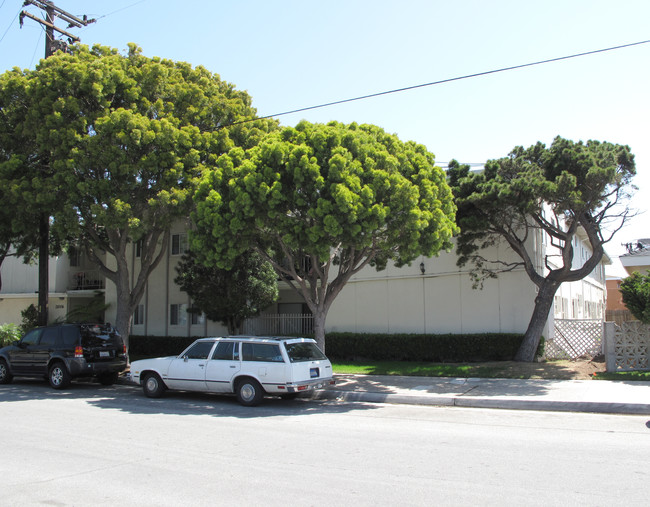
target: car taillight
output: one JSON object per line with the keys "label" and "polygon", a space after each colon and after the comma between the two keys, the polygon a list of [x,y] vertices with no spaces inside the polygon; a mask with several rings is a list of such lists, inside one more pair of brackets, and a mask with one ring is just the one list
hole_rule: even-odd
{"label": "car taillight", "polygon": [[123,355],[126,355],[127,353],[127,348],[125,344],[123,346]]}
{"label": "car taillight", "polygon": [[75,349],[75,358],[82,358],[83,356],[83,350],[82,346],[76,346]]}

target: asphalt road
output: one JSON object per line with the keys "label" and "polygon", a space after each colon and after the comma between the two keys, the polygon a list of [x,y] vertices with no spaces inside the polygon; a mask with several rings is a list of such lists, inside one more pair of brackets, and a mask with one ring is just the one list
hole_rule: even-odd
{"label": "asphalt road", "polygon": [[104,387],[78,383],[64,393],[51,390],[44,382],[20,381],[0,387],[0,425],[2,447],[0,465],[0,505],[139,505],[358,505],[643,505],[650,496],[650,422],[648,416],[632,416],[496,410],[271,399],[256,408],[240,407],[233,398],[171,392],[161,400],[146,399],[139,389],[127,386]]}

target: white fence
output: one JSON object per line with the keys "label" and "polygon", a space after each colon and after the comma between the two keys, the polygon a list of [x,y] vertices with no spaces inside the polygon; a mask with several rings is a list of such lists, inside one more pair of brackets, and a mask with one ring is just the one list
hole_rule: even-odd
{"label": "white fence", "polygon": [[247,335],[266,336],[301,336],[313,334],[313,316],[310,314],[270,314],[244,320],[242,332]]}
{"label": "white fence", "polygon": [[650,350],[650,326],[645,325],[638,321],[623,322],[619,325],[613,322],[605,322],[606,364],[607,372],[626,371],[650,371],[650,364],[649,360]]}
{"label": "white fence", "polygon": [[548,359],[576,359],[582,356],[595,357],[603,352],[603,321],[590,319],[586,320],[564,319],[555,319],[555,329],[554,338],[546,341],[544,355]]}

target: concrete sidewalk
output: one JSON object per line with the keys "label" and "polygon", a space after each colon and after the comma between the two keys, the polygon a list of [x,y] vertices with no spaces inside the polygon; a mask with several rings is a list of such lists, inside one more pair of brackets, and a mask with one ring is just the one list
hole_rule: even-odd
{"label": "concrete sidewalk", "polygon": [[314,397],[320,399],[406,404],[556,411],[634,414],[650,414],[650,382],[642,381],[635,382],[588,380],[537,380],[415,377],[359,375],[335,375],[336,385],[326,390],[316,392]]}

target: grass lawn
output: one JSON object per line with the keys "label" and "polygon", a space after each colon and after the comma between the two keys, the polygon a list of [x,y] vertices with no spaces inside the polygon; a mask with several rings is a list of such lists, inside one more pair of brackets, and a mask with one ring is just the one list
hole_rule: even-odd
{"label": "grass lawn", "polygon": [[650,381],[650,372],[646,371],[636,371],[632,372],[616,372],[610,373],[606,372],[598,373],[592,377],[597,380],[605,380],[628,381]]}
{"label": "grass lawn", "polygon": [[411,376],[448,377],[472,377],[493,378],[502,376],[504,368],[474,364],[463,365],[425,362],[375,361],[366,361],[362,363],[345,363],[333,362],[333,369],[335,373],[342,374],[390,375]]}

